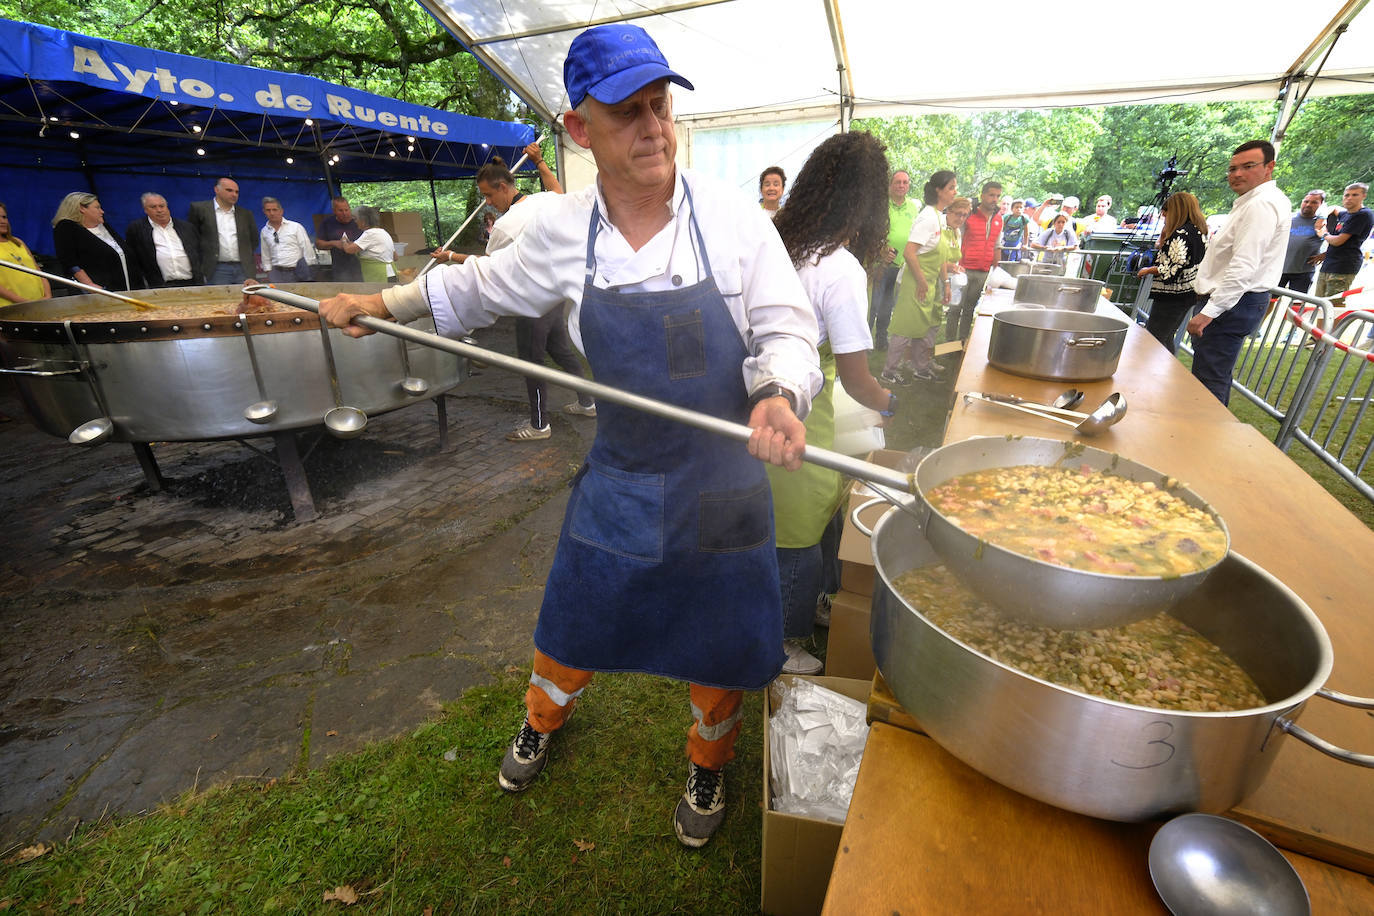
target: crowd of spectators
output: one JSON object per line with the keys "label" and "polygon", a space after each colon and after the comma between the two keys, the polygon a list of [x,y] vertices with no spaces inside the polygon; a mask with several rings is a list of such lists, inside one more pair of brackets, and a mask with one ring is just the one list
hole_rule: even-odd
{"label": "crowd of spectators", "polygon": [[[270,282],[306,282],[324,275],[342,282],[395,280],[396,247],[376,207],[361,206],[355,215],[347,198],[334,198],[331,214],[321,219],[313,240],[303,224],[287,218],[282,201],[269,195],[261,198],[262,228],[250,210],[239,204],[239,186],[226,176],[215,182],[210,199],[190,203],[185,219],[172,216],[166,197],[152,190],[140,196],[141,217],[127,224],[122,233],[109,223],[98,195],[73,191],[63,199],[52,218],[52,247],[58,267],[54,272],[87,286],[116,291],[147,288],[234,284],[266,278]],[[55,293],[47,279],[0,266],[0,306],[50,297]],[[0,202],[0,260],[39,270],[39,262],[29,245],[11,234],[7,208]]]}

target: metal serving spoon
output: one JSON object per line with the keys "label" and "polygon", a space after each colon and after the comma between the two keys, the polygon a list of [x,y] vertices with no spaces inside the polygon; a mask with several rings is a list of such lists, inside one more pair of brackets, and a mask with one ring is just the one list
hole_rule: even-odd
{"label": "metal serving spoon", "polygon": [[1149,870],[1159,896],[1175,916],[1202,914],[1216,916],[1310,916],[1310,900],[1299,875],[1283,855],[1263,837],[1243,825],[1223,817],[1195,813],[1176,817],[1165,824],[1156,834],[1149,849]]}
{"label": "metal serving spoon", "polygon": [[1072,387],[1067,389],[1052,401],[1048,406],[1063,409],[1069,409],[1074,407],[1084,398],[1084,392]]}
{"label": "metal serving spoon", "polygon": [[1089,414],[1023,400],[1014,396],[967,392],[964,396],[965,402],[978,401],[1026,413],[1069,426],[1084,435],[1095,435],[1118,422],[1125,416],[1127,409],[1126,398],[1120,393],[1114,393]]}

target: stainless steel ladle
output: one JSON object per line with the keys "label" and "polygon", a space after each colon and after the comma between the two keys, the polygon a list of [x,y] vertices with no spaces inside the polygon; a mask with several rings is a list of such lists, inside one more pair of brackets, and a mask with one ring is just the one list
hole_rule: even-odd
{"label": "stainless steel ladle", "polygon": [[1114,393],[1093,411],[1087,414],[1029,401],[1011,395],[991,394],[979,392],[965,392],[964,401],[978,401],[1018,411],[1072,427],[1078,432],[1087,436],[1096,435],[1121,420],[1127,412],[1126,398],[1120,393]]}
{"label": "stainless steel ladle", "polygon": [[399,384],[404,393],[413,397],[419,397],[425,395],[429,389],[429,385],[424,379],[413,376],[408,355],[408,348],[405,340],[398,340],[404,376]]}
{"label": "stainless steel ladle", "polygon": [[1306,916],[1311,913],[1309,897],[1301,879],[1287,859],[1267,840],[1246,826],[1223,817],[1195,813],[1173,818],[1156,833],[1149,850],[1149,871],[1162,901],[1175,914],[1213,914],[1217,916]]}
{"label": "stainless steel ladle", "polygon": [[[323,345],[335,407],[327,411],[322,419],[327,430],[336,437],[346,439],[357,437],[364,431],[368,421],[366,413],[357,407],[343,405],[335,360],[329,335],[331,327],[321,315],[320,323]],[[257,294],[262,294],[263,290],[259,289]]]}
{"label": "stainless steel ladle", "polygon": [[278,403],[267,396],[246,313],[240,313],[238,319],[246,344],[260,400],[244,409],[244,417],[253,423],[264,424],[270,421],[278,412]]}

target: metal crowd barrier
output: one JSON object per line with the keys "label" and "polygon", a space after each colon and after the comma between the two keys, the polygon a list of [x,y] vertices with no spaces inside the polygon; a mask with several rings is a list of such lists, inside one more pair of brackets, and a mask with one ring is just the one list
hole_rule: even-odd
{"label": "metal crowd barrier", "polygon": [[1374,410],[1369,409],[1374,396],[1374,342],[1369,335],[1374,332],[1374,311],[1351,310],[1339,313],[1331,327],[1316,327],[1296,310],[1290,310],[1289,316],[1313,341],[1309,366],[1310,381],[1280,427],[1275,443],[1286,452],[1294,441],[1301,443],[1365,498],[1374,501],[1374,486],[1366,477],[1374,451]]}
{"label": "metal crowd barrier", "polygon": [[[1233,389],[1279,423],[1274,443],[1286,453],[1295,441],[1303,445],[1364,497],[1374,502],[1374,485],[1365,478],[1374,457],[1374,342],[1367,336],[1374,331],[1374,312],[1355,310],[1336,311],[1341,307],[1331,300],[1274,287],[1270,307],[1258,330],[1245,342],[1232,376]],[[1149,283],[1143,284],[1130,311],[1133,321],[1148,317]],[[1191,311],[1180,327],[1178,348],[1192,356],[1190,340],[1183,330]]]}

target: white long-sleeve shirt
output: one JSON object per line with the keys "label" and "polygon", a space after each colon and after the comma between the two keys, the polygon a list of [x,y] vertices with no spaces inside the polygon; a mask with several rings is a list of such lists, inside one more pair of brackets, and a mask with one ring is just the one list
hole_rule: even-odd
{"label": "white long-sleeve shirt", "polygon": [[293,268],[303,258],[309,263],[314,263],[314,246],[304,228],[300,223],[284,218],[280,227],[274,229],[270,223],[264,225],[260,233],[262,261],[263,268]]}
{"label": "white long-sleeve shirt", "polygon": [[1246,292],[1268,289],[1277,285],[1281,276],[1289,234],[1291,202],[1271,179],[1237,197],[1225,225],[1213,235],[1198,269],[1196,288],[1199,293],[1212,296],[1200,313],[1214,319],[1232,308]]}
{"label": "white long-sleeve shirt", "polygon": [[778,234],[756,203],[735,189],[682,168],[677,172],[669,222],[637,252],[606,216],[608,210],[598,184],[575,193],[559,195],[533,215],[535,219],[510,245],[490,256],[435,268],[413,283],[383,291],[385,306],[398,320],[407,321],[432,313],[439,334],[457,338],[504,315],[536,317],[568,303],[570,335],[575,345],[585,353],[580,332],[580,310],[590,216],[594,204],[599,205],[601,224],[596,246],[595,287],[633,292],[667,291],[692,285],[704,278],[683,184],[691,186],[697,220],[709,257],[711,270],[748,353],[742,367],[746,389],[752,393],[770,382],[783,386],[796,397],[798,416],[805,417],[822,382],[817,352],[818,329],[814,313]]}

